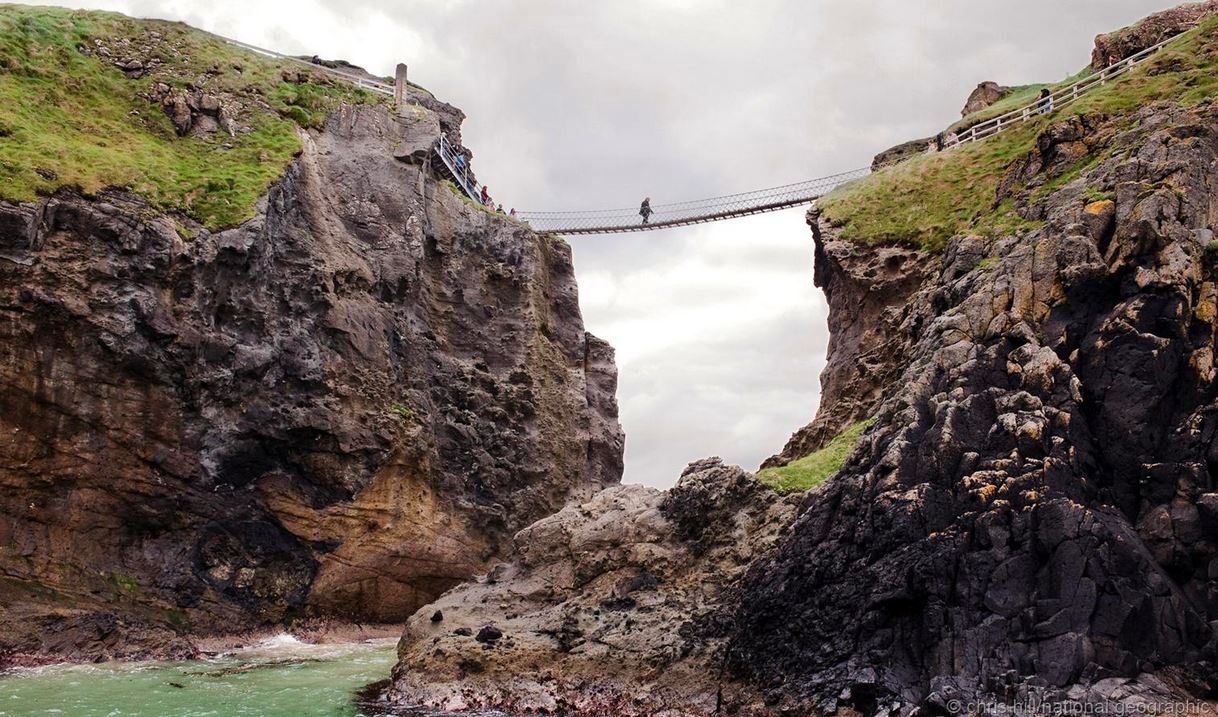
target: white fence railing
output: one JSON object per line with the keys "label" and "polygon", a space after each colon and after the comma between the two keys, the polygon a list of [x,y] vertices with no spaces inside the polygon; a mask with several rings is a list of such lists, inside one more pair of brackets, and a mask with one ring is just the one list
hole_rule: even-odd
{"label": "white fence railing", "polygon": [[948,141],[949,146],[977,141],[984,139],[1041,115],[1072,104],[1088,92],[1129,71],[1179,36],[1175,35],[1112,65],[1052,92],[1048,97],[1040,97],[1028,104],[971,126],[956,133],[955,141]]}

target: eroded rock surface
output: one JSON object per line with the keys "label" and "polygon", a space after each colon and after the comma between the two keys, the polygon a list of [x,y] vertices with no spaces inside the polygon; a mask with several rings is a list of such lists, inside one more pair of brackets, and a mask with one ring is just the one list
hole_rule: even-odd
{"label": "eroded rock surface", "polygon": [[1218,12],[1218,0],[1204,0],[1200,2],[1190,2],[1150,15],[1134,25],[1115,32],[1096,36],[1090,65],[1096,70],[1107,67],[1111,59],[1122,60],[1158,43],[1192,29],[1203,19]]}
{"label": "eroded rock surface", "polygon": [[[1213,521],[1218,395],[1214,363],[1218,272],[1213,243],[1218,222],[1218,110],[1158,106],[1144,109],[1134,120],[1087,117],[1058,124],[1043,132],[1032,152],[1012,166],[995,202],[1011,199],[1035,226],[1012,236],[954,238],[900,321],[898,335],[911,337],[901,373],[879,405],[876,422],[841,473],[817,493],[779,548],[753,566],[742,584],[731,670],[787,709],[894,714],[917,706],[944,711],[952,700],[1096,699],[1094,691],[1120,687],[1130,699],[1212,697],[1218,606],[1218,523]],[[1082,168],[1079,176],[1056,190],[1052,180]]]}
{"label": "eroded rock surface", "polygon": [[[402,120],[383,107],[359,106],[333,114],[323,130],[303,134],[304,151],[247,224],[214,234],[181,217],[163,216],[118,191],[90,199],[65,191],[36,204],[0,204],[0,594],[0,652],[94,657],[115,654],[87,646],[120,641],[141,654],[178,653],[172,635],[236,630],[314,615],[395,622],[482,568],[506,547],[513,533],[565,504],[619,481],[623,438],[617,422],[613,350],[583,330],[569,247],[470,205],[427,173],[424,154],[397,152],[402,146],[429,146],[452,116],[419,106]],[[74,648],[62,636],[73,631],[92,636]]]}
{"label": "eroded rock surface", "polygon": [[991,106],[1009,95],[1012,91],[1011,87],[1004,86],[992,81],[986,81],[979,84],[970,94],[961,112],[961,116],[965,117]]}
{"label": "eroded rock surface", "polygon": [[[746,565],[767,548],[794,515],[794,502],[782,499],[741,470],[713,459],[690,464],[674,489],[665,493],[640,486],[621,486],[605,490],[586,503],[574,505],[521,531],[515,536],[516,558],[475,582],[453,590],[409,620],[386,701],[449,710],[467,710],[491,707],[522,713],[612,714],[617,716],[711,714],[722,699],[716,681],[726,641],[718,607]],[[740,687],[727,698],[734,703],[748,700],[751,693]]]}
{"label": "eroded rock surface", "polygon": [[830,335],[826,365],[820,377],[820,408],[814,421],[793,434],[781,453],[766,460],[762,467],[784,465],[819,448],[846,427],[873,415],[886,391],[902,371],[918,323],[909,321],[916,293],[931,274],[934,261],[926,252],[897,245],[864,249],[835,235],[832,228],[821,222],[819,213],[814,208],[808,218],[815,243],[814,283],[825,293],[829,306],[828,324]]}

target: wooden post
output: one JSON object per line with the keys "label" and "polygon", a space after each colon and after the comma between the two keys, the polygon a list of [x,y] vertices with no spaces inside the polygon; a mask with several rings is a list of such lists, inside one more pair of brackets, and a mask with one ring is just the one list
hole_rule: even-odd
{"label": "wooden post", "polygon": [[407,85],[407,65],[403,63],[399,63],[396,67],[395,82],[395,106],[400,117],[405,115],[408,96]]}

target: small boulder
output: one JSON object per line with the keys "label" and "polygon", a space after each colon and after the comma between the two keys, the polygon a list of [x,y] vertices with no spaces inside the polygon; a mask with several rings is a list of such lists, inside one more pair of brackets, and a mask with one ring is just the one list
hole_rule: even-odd
{"label": "small boulder", "polygon": [[173,124],[178,135],[183,137],[190,132],[193,124],[191,109],[185,96],[181,95],[175,95],[166,99],[163,105],[166,113]]}
{"label": "small boulder", "polygon": [[502,631],[492,625],[487,625],[480,629],[475,638],[478,642],[486,644],[493,644],[503,637]]}
{"label": "small boulder", "polygon": [[200,95],[199,102],[198,102],[200,111],[214,115],[218,115],[220,111],[221,107],[220,99],[213,95],[207,94]]}
{"label": "small boulder", "polygon": [[1011,94],[1012,88],[1000,85],[991,81],[986,81],[979,84],[968,97],[960,116],[965,117],[989,107]]}

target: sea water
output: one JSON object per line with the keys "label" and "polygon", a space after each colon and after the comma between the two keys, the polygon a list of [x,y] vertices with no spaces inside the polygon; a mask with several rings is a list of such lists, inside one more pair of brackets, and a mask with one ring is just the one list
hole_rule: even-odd
{"label": "sea water", "polygon": [[395,660],[395,639],[340,645],[307,645],[285,635],[213,659],[183,662],[116,663],[82,666],[54,666],[17,670],[0,675],[0,716],[9,717],[380,717],[354,707],[353,694],[365,685],[388,677]]}

